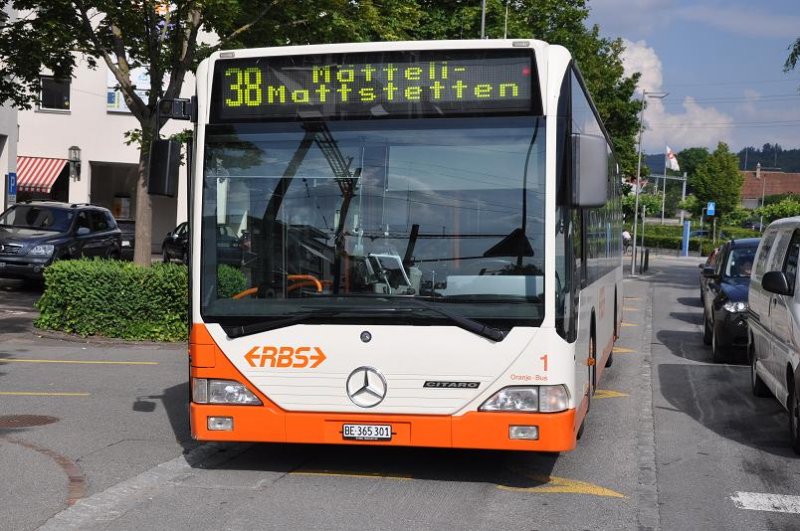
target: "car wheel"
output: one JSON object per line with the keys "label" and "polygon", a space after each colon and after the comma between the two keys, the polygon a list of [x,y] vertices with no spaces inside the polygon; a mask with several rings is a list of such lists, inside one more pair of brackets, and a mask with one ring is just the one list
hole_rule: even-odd
{"label": "car wheel", "polygon": [[711,345],[712,341],[712,333],[709,321],[704,310],[704,324],[703,343],[706,345]]}
{"label": "car wheel", "polygon": [[168,263],[170,262],[170,258],[167,250],[166,247],[162,247],[162,259],[164,263]]}
{"label": "car wheel", "polygon": [[185,265],[188,265],[188,252],[183,250],[181,258],[181,262]]}
{"label": "car wheel", "polygon": [[800,397],[797,393],[794,385],[793,384],[789,386],[789,395],[787,401],[788,403],[790,436],[791,446],[795,453],[800,454]]}
{"label": "car wheel", "polygon": [[725,357],[721,350],[719,343],[718,334],[714,326],[712,324],[712,342],[711,346],[712,354],[712,361],[715,363],[720,363],[725,361]]}
{"label": "car wheel", "polygon": [[769,396],[770,392],[766,385],[758,374],[756,370],[757,357],[755,353],[755,348],[752,342],[748,349],[748,355],[750,359],[751,379],[751,386],[754,396],[759,397],[764,397]]}

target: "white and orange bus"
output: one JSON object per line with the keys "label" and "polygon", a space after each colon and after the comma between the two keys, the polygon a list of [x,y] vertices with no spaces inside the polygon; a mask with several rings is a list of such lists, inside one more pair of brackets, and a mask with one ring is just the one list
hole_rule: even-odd
{"label": "white and orange bus", "polygon": [[318,45],[217,52],[198,67],[191,193],[191,433],[197,440],[387,445],[565,452],[575,447],[603,369],[609,365],[622,307],[621,211],[618,172],[607,135],[568,50],[533,40],[469,40]]}

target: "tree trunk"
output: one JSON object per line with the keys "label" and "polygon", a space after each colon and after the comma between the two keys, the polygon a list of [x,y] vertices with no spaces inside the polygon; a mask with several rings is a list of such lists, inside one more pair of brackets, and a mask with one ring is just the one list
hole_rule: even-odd
{"label": "tree trunk", "polygon": [[151,266],[152,218],[151,200],[148,190],[149,162],[149,142],[146,135],[144,137],[140,151],[136,192],[135,237],[134,262],[139,265]]}

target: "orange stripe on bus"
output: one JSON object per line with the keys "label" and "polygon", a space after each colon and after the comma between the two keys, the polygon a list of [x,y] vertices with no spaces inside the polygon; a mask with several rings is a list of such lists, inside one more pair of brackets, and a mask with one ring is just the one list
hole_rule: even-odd
{"label": "orange stripe on bus", "polygon": [[[473,411],[460,416],[436,415],[402,415],[365,413],[293,412],[283,410],[247,381],[239,371],[216,347],[217,354],[214,368],[198,367],[193,363],[190,369],[190,377],[230,379],[246,383],[250,389],[262,402],[264,406],[246,406],[190,404],[191,433],[196,440],[211,441],[314,443],[461,448],[566,452],[576,447],[576,410],[547,414],[482,412]],[[347,441],[342,438],[341,430],[344,423],[380,423],[392,425],[393,436],[391,441]],[[508,436],[511,425],[535,425],[539,427],[540,440],[510,440]],[[209,416],[233,417],[234,430],[229,432],[207,430],[207,420]],[[203,340],[202,332],[198,330],[194,337]]]}

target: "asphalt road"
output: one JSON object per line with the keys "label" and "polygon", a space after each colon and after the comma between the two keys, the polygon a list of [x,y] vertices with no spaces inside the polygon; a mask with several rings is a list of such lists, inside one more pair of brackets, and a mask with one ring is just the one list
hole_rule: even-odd
{"label": "asphalt road", "polygon": [[0,506],[5,507],[0,529],[414,529],[798,529],[800,514],[747,509],[765,496],[797,494],[800,464],[788,446],[787,417],[776,400],[751,396],[748,368],[745,364],[714,365],[700,335],[701,315],[697,285],[698,259],[655,259],[646,276],[626,280],[625,321],[612,366],[604,375],[578,450],[560,455],[418,449],[249,444],[199,445],[189,439],[185,413],[187,399],[185,346],[85,341],[35,331],[30,325],[36,293],[0,283],[0,419],[31,415],[55,419],[39,426],[0,428],[0,475],[11,489],[0,489]]}

